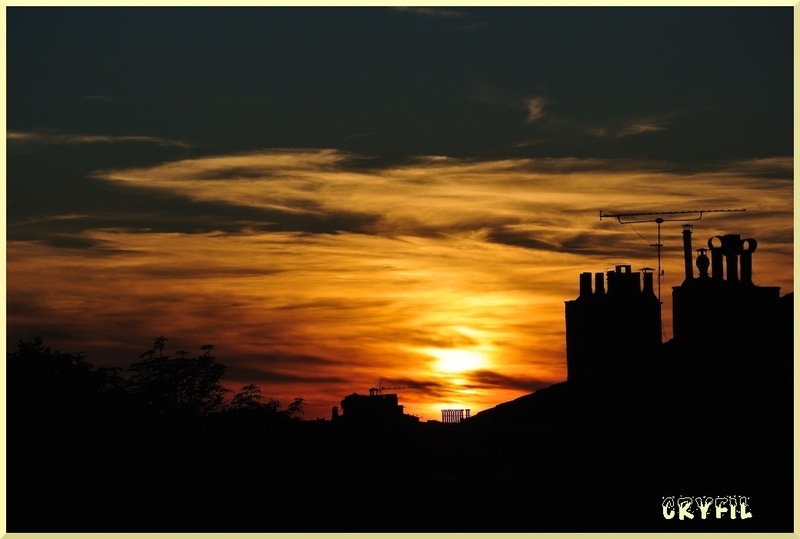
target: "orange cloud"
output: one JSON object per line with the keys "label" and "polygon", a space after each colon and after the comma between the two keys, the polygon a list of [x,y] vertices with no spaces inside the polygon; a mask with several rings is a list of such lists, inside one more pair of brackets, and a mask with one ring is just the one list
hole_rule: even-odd
{"label": "orange cloud", "polygon": [[[613,220],[598,220],[599,211],[647,211],[745,207],[747,212],[706,217],[694,223],[696,243],[717,234],[738,233],[759,239],[754,275],[763,283],[792,291],[793,229],[792,181],[784,178],[790,161],[751,162],[689,176],[598,161],[520,159],[476,162],[435,156],[385,168],[354,166],[357,157],[331,150],[275,151],[189,159],[146,168],[97,172],[96,177],[141,189],[156,190],[197,201],[269,210],[275,219],[291,215],[293,230],[243,220],[239,232],[166,233],[147,227],[90,229],[75,236],[84,242],[68,248],[14,240],[7,245],[8,321],[15,335],[48,330],[60,349],[86,351],[91,362],[130,364],[157,334],[168,336],[177,351],[214,343],[216,356],[230,367],[228,378],[232,390],[254,381],[270,396],[288,402],[299,395],[309,400],[308,416],[327,416],[346,394],[366,391],[382,378],[394,385],[415,385],[400,396],[407,412],[438,420],[440,408],[470,408],[473,413],[565,378],[564,301],[576,298],[579,272],[600,271],[619,263],[655,267],[655,223],[621,225]],[[670,287],[683,281],[680,223],[663,224],[665,337],[669,338]],[[304,218],[344,215],[326,234],[304,228]]]}
{"label": "orange cloud", "polygon": [[[182,141],[167,139],[161,137],[126,135],[119,136],[103,135],[91,135],[72,133],[64,133],[53,130],[39,130],[37,131],[8,131],[6,137],[8,142],[19,144],[40,144],[55,145],[136,142],[153,144],[160,146],[172,146],[188,148],[190,144]],[[104,100],[110,99],[103,96],[85,96],[89,99]]]}

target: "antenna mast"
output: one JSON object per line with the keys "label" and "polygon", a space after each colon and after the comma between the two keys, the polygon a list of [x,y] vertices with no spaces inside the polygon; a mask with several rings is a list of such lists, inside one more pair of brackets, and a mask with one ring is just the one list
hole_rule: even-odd
{"label": "antenna mast", "polygon": [[[657,225],[657,242],[649,245],[657,248],[658,267],[657,271],[658,297],[659,302],[661,302],[661,289],[662,279],[664,274],[661,268],[661,249],[663,245],[661,242],[661,224],[666,221],[693,221],[702,219],[704,213],[737,212],[742,212],[747,211],[744,209],[715,209],[711,210],[689,210],[654,212],[627,213],[609,214],[604,214],[601,209],[599,213],[600,221],[604,218],[616,218],[620,224],[631,224],[649,222],[655,222]],[[667,215],[680,215],[697,214],[695,218],[667,218],[661,217]],[[627,218],[637,218],[647,216],[660,216],[653,219],[642,219],[630,220]]]}

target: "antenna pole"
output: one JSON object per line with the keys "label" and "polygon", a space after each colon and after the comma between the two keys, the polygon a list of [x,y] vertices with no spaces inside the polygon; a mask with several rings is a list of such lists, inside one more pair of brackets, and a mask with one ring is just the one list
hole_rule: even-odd
{"label": "antenna pole", "polygon": [[[661,268],[661,250],[663,246],[661,242],[661,226],[664,221],[679,221],[700,220],[704,213],[733,212],[743,212],[747,210],[743,209],[713,209],[711,210],[687,210],[656,212],[624,213],[614,214],[605,214],[600,209],[599,216],[601,221],[606,217],[612,217],[616,218],[620,224],[630,224],[647,222],[651,222],[651,219],[635,220],[627,220],[623,221],[623,218],[628,218],[650,216],[660,216],[653,219],[657,226],[657,243],[649,245],[656,247],[658,264],[657,274],[658,284],[658,299],[661,303],[661,286],[663,278],[663,271]],[[663,215],[676,215],[679,214],[697,214],[697,217],[690,219],[685,217],[675,218],[664,218]]]}
{"label": "antenna pole", "polygon": [[661,239],[661,225],[665,219],[658,218],[654,221],[657,223],[657,244],[651,244],[651,246],[655,246],[657,250],[657,276],[658,298],[659,302],[661,302],[661,288],[663,272],[661,265],[661,250],[663,246]]}

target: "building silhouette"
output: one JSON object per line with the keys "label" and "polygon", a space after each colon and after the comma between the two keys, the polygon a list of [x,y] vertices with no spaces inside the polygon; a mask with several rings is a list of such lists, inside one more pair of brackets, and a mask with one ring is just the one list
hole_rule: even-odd
{"label": "building silhouette", "polygon": [[781,315],[780,302],[780,286],[756,286],[753,282],[753,255],[757,247],[756,239],[742,239],[738,233],[712,237],[707,241],[708,248],[698,249],[694,263],[699,273],[695,276],[692,261],[692,230],[687,224],[683,231],[685,278],[681,285],[673,287],[673,335],[676,342],[707,342],[718,348],[740,347],[752,344],[749,340],[756,339],[759,346],[776,337],[781,325],[777,316]]}
{"label": "building silhouette", "polygon": [[587,421],[590,409],[596,420],[657,414],[665,406],[683,405],[710,408],[726,402],[758,416],[762,426],[770,422],[778,429],[786,428],[786,414],[791,415],[794,337],[793,293],[781,295],[779,286],[759,286],[754,283],[753,256],[758,242],[735,233],[713,237],[701,249],[693,250],[691,225],[683,225],[684,281],[673,288],[673,338],[662,343],[661,303],[654,293],[655,272],[649,267],[634,272],[630,265],[620,264],[604,273],[580,273],[578,298],[565,301],[567,379],[473,415],[465,424],[552,425],[556,428],[571,428],[575,421]]}
{"label": "building silhouette", "polygon": [[441,409],[442,417],[441,422],[446,424],[459,423],[470,417],[470,409]]}
{"label": "building silhouette", "polygon": [[778,286],[757,286],[753,281],[753,255],[758,245],[755,239],[730,234],[708,238],[707,247],[698,249],[696,259],[693,254],[691,225],[683,225],[684,277],[682,284],[673,287],[673,339],[662,348],[661,305],[653,290],[654,271],[648,267],[634,273],[629,265],[619,265],[605,274],[596,272],[592,290],[592,273],[581,273],[578,298],[565,302],[568,383],[577,383],[637,379],[656,368],[653,358],[668,356],[673,370],[692,360],[691,369],[756,368],[761,372],[772,370],[769,357],[755,361],[758,355],[777,357],[791,349],[792,294],[781,297]]}
{"label": "building silhouette", "polygon": [[353,393],[343,398],[341,402],[341,414],[337,407],[333,406],[332,415],[333,421],[356,425],[398,424],[419,421],[418,417],[404,413],[404,406],[399,403],[397,394],[384,394],[378,391],[370,391],[369,395]]}
{"label": "building silhouette", "polygon": [[642,360],[641,356],[661,344],[661,324],[660,303],[654,292],[653,283],[654,274],[652,268],[644,268],[638,272],[633,272],[630,265],[618,265],[612,270],[594,275],[594,291],[592,287],[592,274],[586,271],[580,275],[579,297],[565,302],[567,367],[569,383],[579,383],[635,371]]}

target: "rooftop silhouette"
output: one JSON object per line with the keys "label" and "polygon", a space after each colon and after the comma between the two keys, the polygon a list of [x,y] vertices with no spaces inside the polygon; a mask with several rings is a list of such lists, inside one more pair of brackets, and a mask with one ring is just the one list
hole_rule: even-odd
{"label": "rooftop silhouette", "polygon": [[[333,411],[333,421],[299,421],[302,398],[283,409],[253,384],[243,387],[225,413],[208,413],[225,391],[218,383],[225,368],[211,356],[213,346],[205,344],[199,357],[168,358],[163,336],[131,366],[128,380],[112,370],[94,368],[80,355],[50,350],[39,340],[22,344],[8,356],[8,525],[11,532],[773,532],[791,532],[793,516],[793,294],[780,295],[780,288],[755,286],[752,277],[757,241],[732,234],[710,238],[704,248],[693,250],[691,229],[683,228],[685,280],[672,289],[674,338],[662,343],[660,303],[654,293],[652,269],[618,265],[605,273],[580,273],[576,297],[565,301],[568,379],[473,415],[458,409],[442,416],[445,421],[423,423],[405,413],[397,395],[378,384],[368,395],[348,394]],[[727,513],[740,518],[695,518],[665,518],[670,511],[707,498],[725,500]]]}

